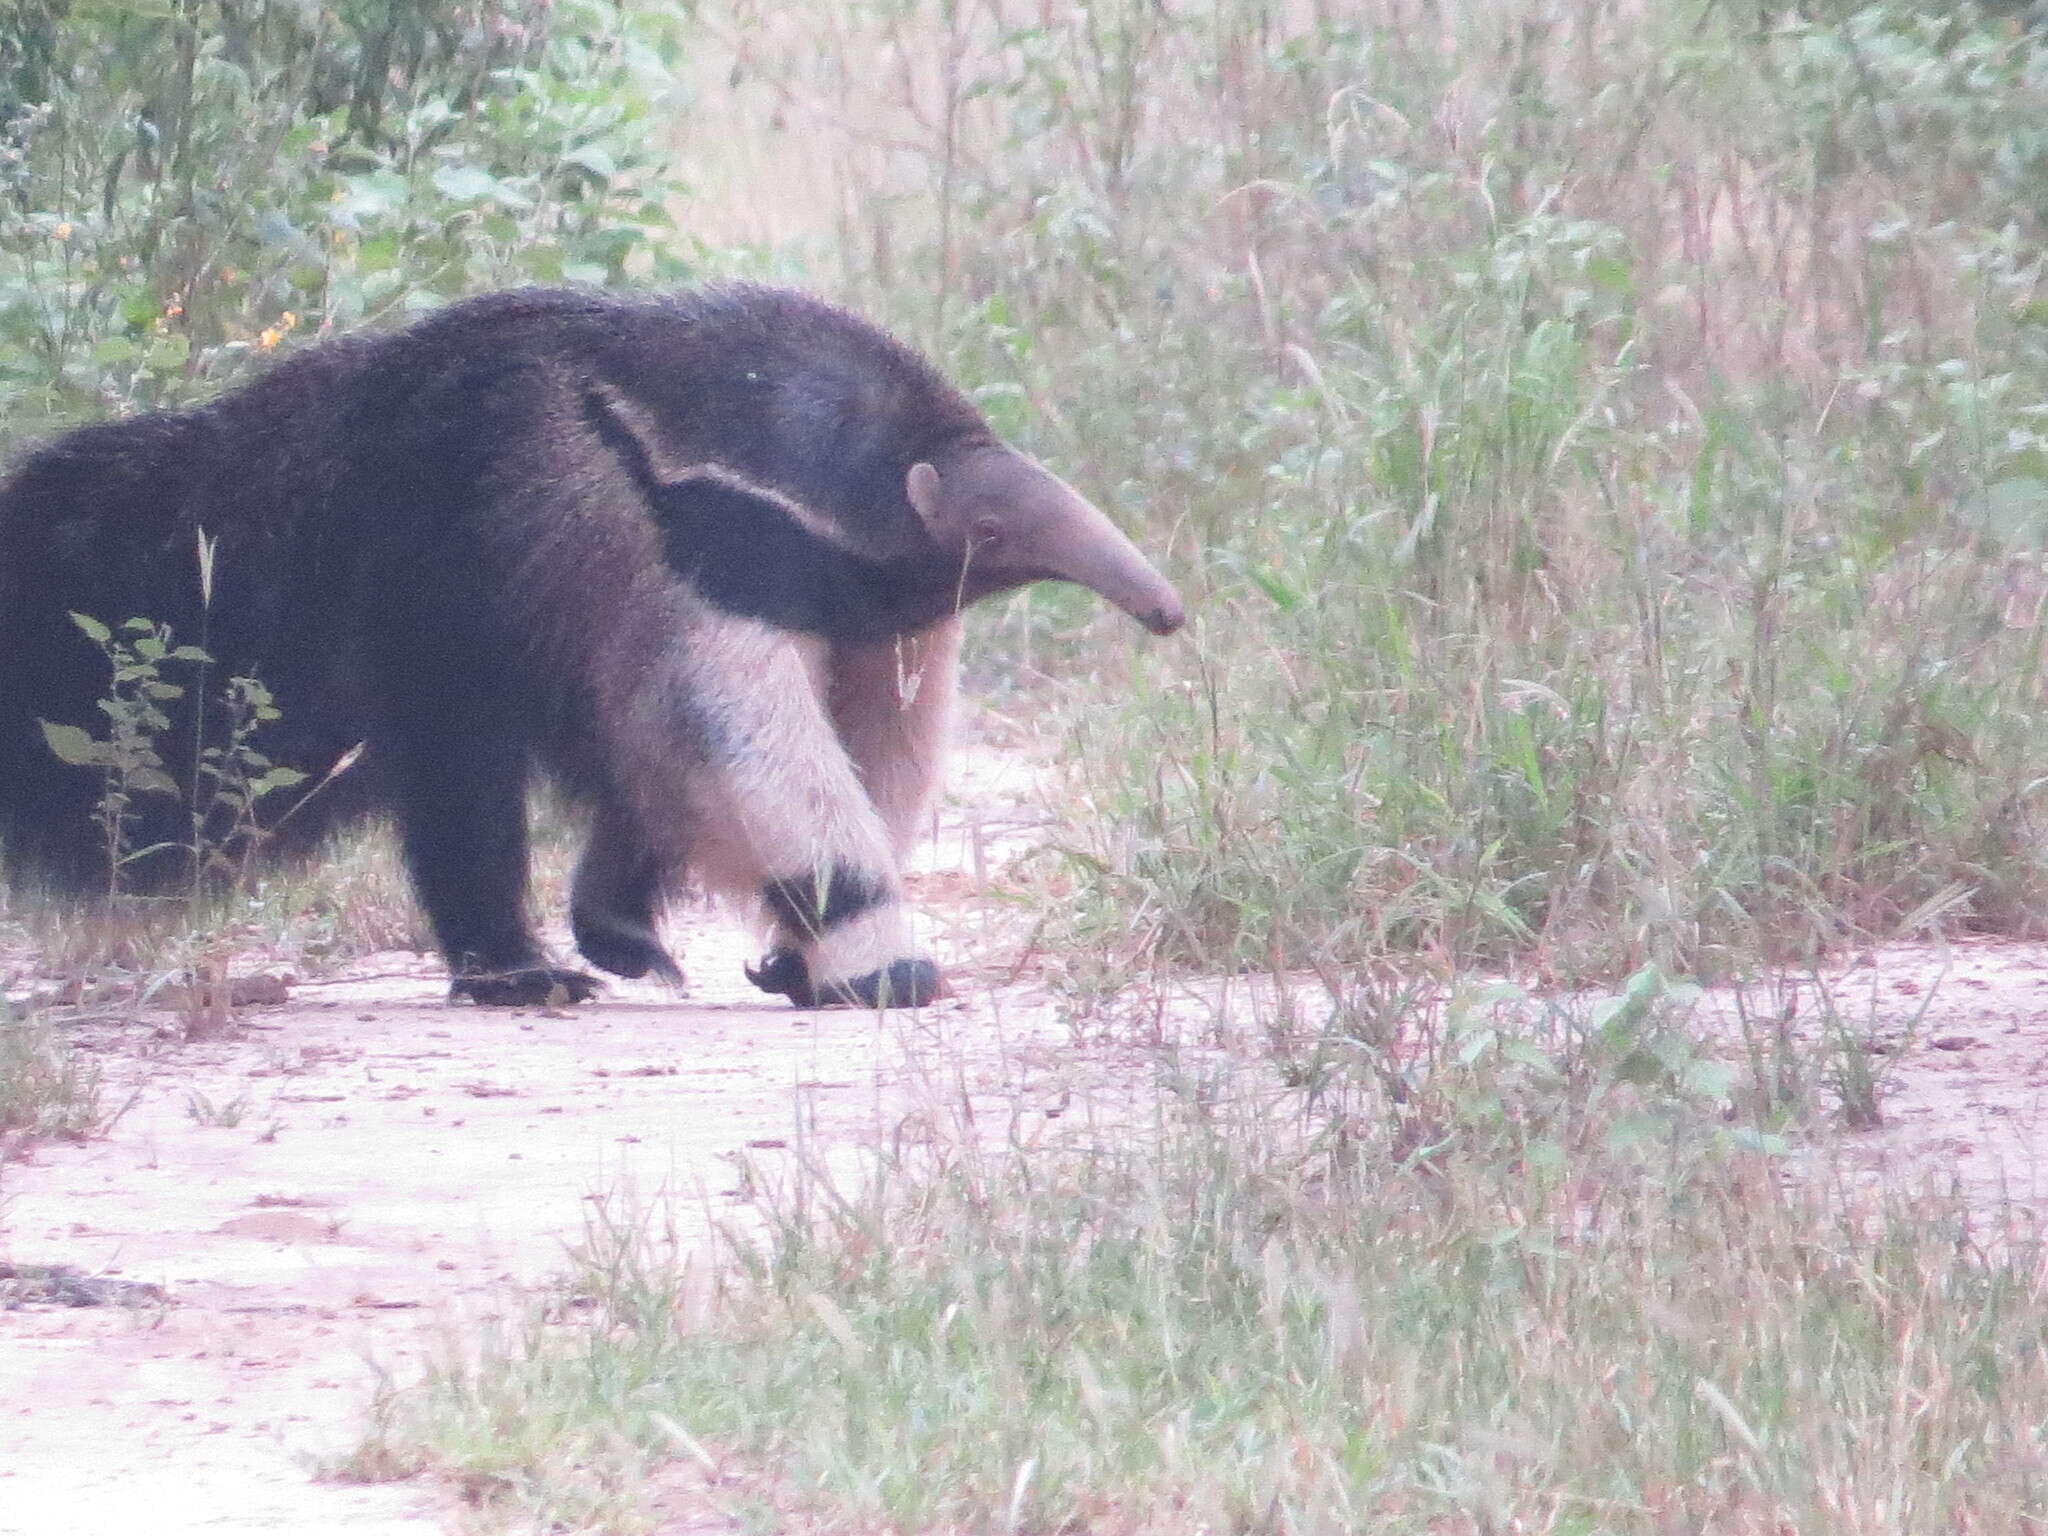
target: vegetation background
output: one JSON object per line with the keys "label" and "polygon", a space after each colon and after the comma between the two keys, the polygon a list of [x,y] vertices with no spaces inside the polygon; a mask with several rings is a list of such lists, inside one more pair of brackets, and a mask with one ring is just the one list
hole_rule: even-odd
{"label": "vegetation background", "polygon": [[2025,933],[2041,908],[2039,655],[2048,501],[2048,310],[2039,273],[2048,152],[2041,31],[2014,7],[1329,3],[831,5],[19,0],[0,27],[0,439],[10,448],[80,418],[203,400],[283,348],[519,281],[654,284],[739,274],[804,281],[879,315],[942,358],[1003,428],[1077,474],[1172,562],[1203,616],[1194,642],[1100,662],[1113,631],[1068,593],[1032,592],[989,619],[985,685],[1083,677],[1072,743],[1095,802],[1081,922],[1093,947],[1204,964],[1426,950],[1616,970],[1648,958],[1697,969],[1889,932],[1913,918]]}
{"label": "vegetation background", "polygon": [[[979,616],[978,685],[1033,698],[1071,769],[1075,825],[1041,896],[1072,993],[1107,993],[1147,967],[1319,973],[1331,1001],[1271,1054],[1287,1099],[1189,1089],[1141,1148],[884,1178],[866,1204],[799,1203],[702,1328],[678,1343],[675,1298],[631,1241],[605,1249],[611,1353],[572,1365],[535,1340],[449,1374],[425,1455],[483,1466],[536,1507],[626,1522],[632,1456],[708,1436],[783,1460],[810,1493],[902,1527],[1671,1531],[2042,1529],[2047,1401],[2033,1248],[1963,1242],[1958,1215],[1913,1205],[1859,1228],[1756,1171],[1800,1107],[1786,1037],[1751,1036],[1745,1077],[1698,1053],[1660,979],[1782,977],[1843,946],[1932,930],[2038,936],[2044,904],[2042,607],[2048,596],[2048,20],[2037,5],[1605,0],[836,0],[825,6],[582,0],[16,0],[0,13],[0,448],[93,416],[202,401],[284,349],[517,281],[655,284],[739,275],[805,282],[883,319],[936,356],[1007,433],[1061,466],[1165,558],[1199,618],[1184,642],[1147,646],[1068,592],[1030,591]],[[1635,978],[1605,1005],[1537,1005],[1516,1034],[1458,977],[1502,964],[1539,979]],[[1869,1061],[1837,1030],[1825,1064],[1844,1106],[1874,1113]],[[573,1376],[585,1416],[529,1404]]]}

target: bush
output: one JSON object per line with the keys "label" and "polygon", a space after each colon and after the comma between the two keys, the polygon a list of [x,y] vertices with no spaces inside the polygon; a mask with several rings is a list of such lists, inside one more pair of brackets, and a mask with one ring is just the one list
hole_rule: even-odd
{"label": "bush", "polygon": [[672,205],[681,194],[653,125],[679,45],[673,22],[591,0],[517,0],[509,5],[353,0],[317,7],[276,0],[129,0],[75,7],[66,0],[31,0],[0,17],[0,439],[41,432],[83,416],[184,403],[221,390],[272,348],[401,316],[477,290],[520,282],[677,280],[691,270],[673,237]]}

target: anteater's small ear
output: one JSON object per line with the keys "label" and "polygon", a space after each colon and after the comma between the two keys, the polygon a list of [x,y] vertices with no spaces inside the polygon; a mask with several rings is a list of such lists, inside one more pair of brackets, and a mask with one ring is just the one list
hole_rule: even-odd
{"label": "anteater's small ear", "polygon": [[906,494],[911,506],[932,531],[937,531],[940,518],[940,474],[930,462],[919,462],[912,465],[906,476]]}

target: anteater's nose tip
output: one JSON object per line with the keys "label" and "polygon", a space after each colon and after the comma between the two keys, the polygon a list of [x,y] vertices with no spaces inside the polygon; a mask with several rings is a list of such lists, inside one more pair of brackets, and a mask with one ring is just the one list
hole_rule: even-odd
{"label": "anteater's nose tip", "polygon": [[1153,634],[1164,637],[1178,631],[1185,623],[1185,614],[1183,608],[1177,603],[1154,610],[1143,622]]}

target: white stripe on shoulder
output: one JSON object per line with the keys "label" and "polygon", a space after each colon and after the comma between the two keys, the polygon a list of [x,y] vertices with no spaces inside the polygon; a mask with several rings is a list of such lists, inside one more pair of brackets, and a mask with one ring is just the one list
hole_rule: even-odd
{"label": "white stripe on shoulder", "polygon": [[709,482],[756,497],[778,508],[812,535],[846,552],[860,554],[862,549],[843,527],[778,487],[761,482],[730,466],[713,461],[682,461],[672,454],[653,420],[642,406],[607,381],[595,380],[589,386],[590,394],[638,444],[656,478],[666,485],[682,485],[694,481]]}

